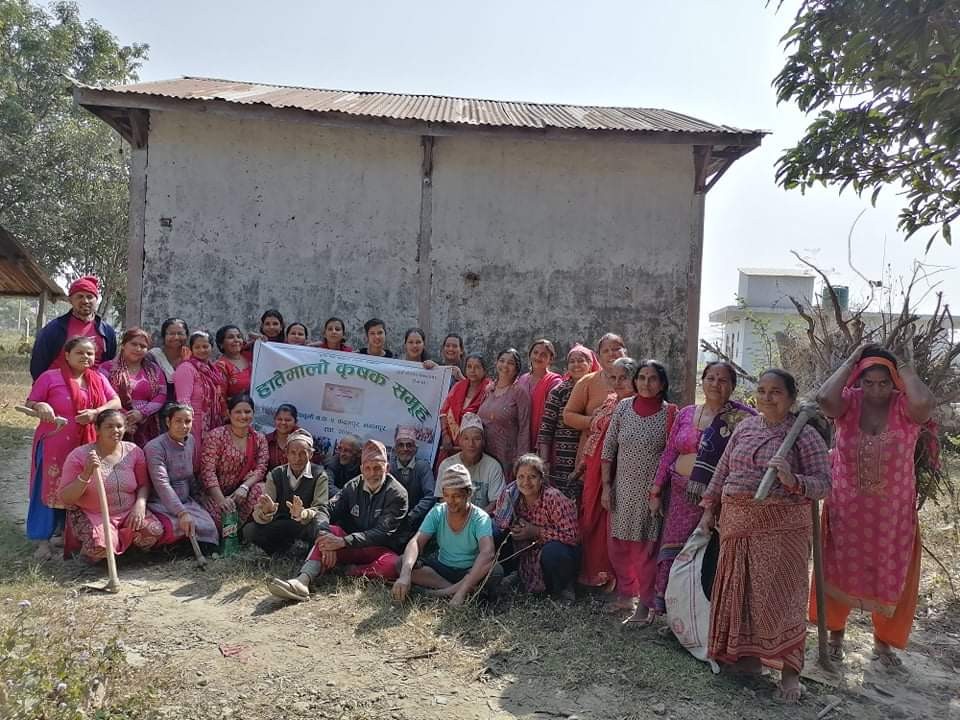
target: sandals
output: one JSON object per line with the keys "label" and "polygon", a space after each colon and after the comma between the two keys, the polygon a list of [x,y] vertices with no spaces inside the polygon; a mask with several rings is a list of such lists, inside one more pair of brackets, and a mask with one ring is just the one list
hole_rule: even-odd
{"label": "sandals", "polygon": [[891,651],[881,652],[876,652],[876,650],[872,659],[880,662],[884,669],[897,672],[906,672],[901,658]]}
{"label": "sandals", "polygon": [[834,662],[840,663],[844,662],[846,656],[842,641],[838,643],[830,642],[828,644],[828,652],[830,660]]}
{"label": "sandals", "polygon": [[300,583],[296,585],[289,581],[274,577],[266,581],[266,585],[269,592],[275,596],[284,599],[296,601],[305,601],[309,600],[309,590],[305,593],[297,587]]}
{"label": "sandals", "polygon": [[631,616],[622,621],[622,625],[626,626],[637,625],[647,627],[651,625],[655,622],[657,615],[654,609],[639,605]]}

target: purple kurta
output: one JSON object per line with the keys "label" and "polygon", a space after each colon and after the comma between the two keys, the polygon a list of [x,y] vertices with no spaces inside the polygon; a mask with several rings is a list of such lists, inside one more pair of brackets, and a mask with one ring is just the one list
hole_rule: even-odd
{"label": "purple kurta", "polygon": [[530,398],[525,389],[518,383],[514,383],[499,394],[497,389],[491,389],[477,412],[484,425],[484,451],[499,461],[503,469],[507,485],[513,479],[513,463],[521,455],[530,451]]}
{"label": "purple kurta", "polygon": [[172,525],[172,539],[180,539],[184,537],[179,525],[178,514],[187,511],[194,522],[196,537],[199,542],[215,544],[219,542],[219,534],[213,519],[201,505],[191,497],[191,489],[198,487],[193,468],[194,438],[188,435],[184,444],[173,440],[167,432],[148,442],[145,452],[151,485],[151,491],[148,507],[152,512],[169,520]]}

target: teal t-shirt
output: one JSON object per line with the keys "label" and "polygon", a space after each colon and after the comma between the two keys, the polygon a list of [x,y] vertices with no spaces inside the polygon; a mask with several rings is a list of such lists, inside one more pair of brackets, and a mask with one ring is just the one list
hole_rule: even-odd
{"label": "teal t-shirt", "polygon": [[438,558],[443,564],[453,568],[464,569],[472,567],[479,553],[479,538],[484,537],[492,537],[492,524],[489,516],[483,509],[471,504],[468,521],[460,532],[454,532],[450,527],[447,520],[447,503],[438,503],[430,510],[419,528],[419,532],[432,536],[436,539],[439,549]]}

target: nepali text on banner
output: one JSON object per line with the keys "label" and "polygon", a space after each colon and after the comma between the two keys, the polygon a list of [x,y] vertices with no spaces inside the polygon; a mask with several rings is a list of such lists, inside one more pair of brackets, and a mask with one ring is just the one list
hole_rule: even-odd
{"label": "nepali text on banner", "polygon": [[432,463],[440,438],[438,422],[441,407],[449,390],[452,368],[441,366],[427,370],[421,364],[399,360],[288,344],[257,342],[254,349],[251,391],[255,404],[255,425],[265,432],[273,429],[274,415],[280,404],[289,403],[298,409],[298,425],[312,433],[319,443],[318,450],[330,458],[340,438],[352,434],[362,440],[375,439],[392,448],[397,427],[407,427],[414,430],[418,439],[418,456]]}

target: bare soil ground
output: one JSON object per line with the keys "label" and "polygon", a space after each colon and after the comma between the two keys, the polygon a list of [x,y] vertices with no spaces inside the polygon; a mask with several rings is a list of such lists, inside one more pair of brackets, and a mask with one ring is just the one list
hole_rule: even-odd
{"label": "bare soil ground", "polygon": [[[294,606],[269,597],[262,584],[267,575],[289,575],[298,565],[296,557],[274,561],[251,549],[199,572],[187,551],[120,558],[121,594],[84,593],[82,584],[102,579],[103,570],[74,561],[33,565],[21,533],[29,452],[30,423],[9,410],[25,393],[22,377],[10,376],[0,365],[0,637],[21,638],[0,650],[0,671],[31,635],[46,639],[30,649],[34,670],[21,669],[0,688],[0,717],[311,718],[426,718],[561,718],[701,720],[706,717],[745,718],[817,718],[827,705],[840,700],[828,718],[960,718],[960,607],[941,568],[926,556],[921,603],[903,677],[890,675],[871,660],[869,617],[852,615],[849,658],[841,678],[829,678],[816,667],[815,630],[808,641],[807,693],[799,707],[784,707],[771,699],[775,676],[749,681],[712,672],[654,629],[621,629],[616,620],[602,614],[599,601],[585,597],[570,609],[520,595],[491,607],[454,608],[422,597],[399,609],[390,603],[387,589],[376,583],[336,577],[323,578],[312,601]],[[88,711],[76,714],[71,703],[57,702],[55,678],[70,673],[71,664],[120,646],[122,662],[97,671],[108,692],[87,690],[77,704]],[[925,512],[927,543],[958,578],[957,529],[936,511]],[[38,685],[33,708],[15,706],[16,687],[29,682]]]}

